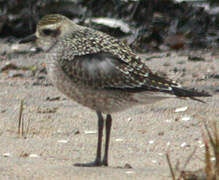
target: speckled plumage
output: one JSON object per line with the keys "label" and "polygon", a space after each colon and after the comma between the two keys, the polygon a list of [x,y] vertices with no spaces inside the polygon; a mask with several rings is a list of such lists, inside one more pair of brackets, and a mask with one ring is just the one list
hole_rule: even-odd
{"label": "speckled plumage", "polygon": [[[196,90],[183,88],[175,82],[159,76],[152,72],[130,48],[129,46],[113,37],[101,32],[74,24],[72,21],[62,15],[52,14],[44,17],[39,21],[35,35],[35,39],[36,45],[44,50],[46,54],[46,64],[49,76],[53,84],[63,93],[75,101],[96,111],[100,122],[102,118],[101,112],[106,113],[108,121],[111,122],[111,113],[120,111],[128,108],[134,105],[153,103],[156,101],[170,97],[188,97],[193,99],[197,96],[210,96],[205,92],[200,92]],[[104,157],[104,165],[107,165],[107,150]],[[97,149],[97,160],[100,156]],[[110,130],[111,124],[106,127]],[[94,162],[101,164],[100,160]],[[100,133],[98,137],[103,135]]]}

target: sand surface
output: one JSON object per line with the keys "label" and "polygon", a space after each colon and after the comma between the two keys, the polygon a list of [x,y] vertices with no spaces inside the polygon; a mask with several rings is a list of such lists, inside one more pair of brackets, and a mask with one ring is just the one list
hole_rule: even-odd
{"label": "sand surface", "polygon": [[[91,180],[98,180],[113,179],[124,180],[131,179],[148,180],[171,179],[165,155],[168,150],[174,165],[178,159],[182,168],[187,158],[197,146],[196,152],[186,169],[191,170],[198,169],[203,166],[203,156],[204,148],[201,134],[202,120],[209,122],[219,119],[219,74],[219,52],[209,50],[204,52],[198,51],[190,51],[155,53],[143,55],[143,59],[153,56],[154,58],[149,61],[143,61],[154,71],[160,71],[166,73],[170,78],[178,80],[184,85],[206,90],[212,93],[213,97],[205,98],[206,104],[190,100],[171,99],[162,101],[152,105],[138,106],[113,115],[113,122],[109,155],[109,167],[96,167],[92,168],[74,167],[74,163],[91,161],[95,158],[97,135],[97,118],[94,112],[68,99],[54,88],[45,77],[46,73],[37,71],[35,76],[28,70],[9,70],[0,72],[0,161],[0,179],[21,180],[29,179],[50,180],[62,179]],[[11,45],[1,42],[0,68],[5,67],[7,63],[12,63],[19,67],[24,66],[28,67],[32,65],[42,69],[43,55],[36,55],[32,56],[12,53]],[[24,99],[24,109],[22,117],[24,121],[24,137],[18,136],[18,122],[20,103]],[[204,57],[204,61],[193,62],[188,60],[189,55]],[[176,108],[188,108],[181,112],[175,112]],[[133,168],[124,168],[127,163]],[[218,76],[213,77],[214,73]]]}

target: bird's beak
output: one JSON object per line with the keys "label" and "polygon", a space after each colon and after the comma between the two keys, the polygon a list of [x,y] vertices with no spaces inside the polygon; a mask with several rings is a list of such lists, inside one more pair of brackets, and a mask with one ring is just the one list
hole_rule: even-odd
{"label": "bird's beak", "polygon": [[35,34],[31,34],[33,35],[30,35],[19,41],[19,44],[33,42],[35,42],[37,38]]}

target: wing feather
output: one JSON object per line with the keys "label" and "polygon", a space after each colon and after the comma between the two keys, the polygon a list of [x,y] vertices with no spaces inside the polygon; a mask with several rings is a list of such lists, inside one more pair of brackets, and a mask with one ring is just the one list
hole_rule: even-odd
{"label": "wing feather", "polygon": [[70,38],[71,43],[63,43],[64,49],[71,49],[68,51],[63,51],[62,57],[60,57],[60,64],[66,75],[70,77],[75,83],[79,83],[85,86],[88,86],[95,89],[108,89],[132,92],[134,93],[144,91],[159,92],[171,94],[181,97],[189,97],[191,98],[197,96],[211,96],[205,92],[200,92],[194,89],[185,89],[175,82],[169,79],[160,76],[152,72],[130,48],[124,43],[104,33],[92,30],[93,29],[81,27],[80,31],[74,32]]}
{"label": "wing feather", "polygon": [[65,63],[62,63],[62,69],[71,79],[86,85],[92,86],[93,88],[118,89],[133,92],[143,91],[150,90],[162,90],[171,91],[171,85],[178,85],[171,81],[152,73],[147,67],[147,66],[142,63],[140,68],[131,67],[130,64],[120,60],[119,58],[112,55],[108,53],[102,52],[92,54],[76,56],[75,55],[74,60],[68,61],[66,59]]}

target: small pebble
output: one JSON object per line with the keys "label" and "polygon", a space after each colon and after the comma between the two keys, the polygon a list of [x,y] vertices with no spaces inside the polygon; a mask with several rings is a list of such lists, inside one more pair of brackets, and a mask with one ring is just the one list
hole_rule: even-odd
{"label": "small pebble", "polygon": [[57,132],[58,133],[62,133],[62,130],[58,129]]}
{"label": "small pebble", "polygon": [[84,133],[87,134],[96,134],[98,132],[95,130],[85,130]]}
{"label": "small pebble", "polygon": [[1,109],[0,111],[1,113],[5,113],[6,111],[6,109]]}
{"label": "small pebble", "polygon": [[11,46],[11,50],[15,51],[19,50],[19,44],[14,44]]}
{"label": "small pebble", "polygon": [[199,140],[198,142],[199,144],[203,144],[202,140]]}
{"label": "small pebble", "polygon": [[37,50],[38,49],[34,47],[29,50],[32,52],[36,52]]}
{"label": "small pebble", "polygon": [[163,136],[164,134],[164,132],[159,132],[158,134],[159,136]]}
{"label": "small pebble", "polygon": [[55,96],[57,97],[47,97],[46,100],[49,101],[56,101],[60,100],[60,96]]}
{"label": "small pebble", "polygon": [[59,140],[56,142],[61,143],[67,143],[69,141],[67,140],[66,140],[62,139],[64,140]]}
{"label": "small pebble", "polygon": [[216,159],[216,157],[211,157],[210,159],[211,161],[215,161]]}
{"label": "small pebble", "polygon": [[182,121],[187,121],[191,120],[191,117],[187,116],[183,117],[182,116]]}
{"label": "small pebble", "polygon": [[187,145],[186,142],[184,142],[179,146],[184,147]]}
{"label": "small pebble", "polygon": [[11,154],[9,153],[5,153],[4,152],[3,157],[11,157]]}
{"label": "small pebble", "polygon": [[129,174],[134,174],[136,172],[132,171],[127,171],[124,173]]}
{"label": "small pebble", "polygon": [[189,108],[185,106],[185,107],[178,108],[174,111],[177,112],[183,112],[187,110]]}
{"label": "small pebble", "polygon": [[132,167],[130,164],[126,163],[124,167],[125,168],[131,169]]}
{"label": "small pebble", "polygon": [[152,163],[157,163],[157,160],[152,160]]}
{"label": "small pebble", "polygon": [[197,61],[195,62],[200,61],[204,61],[206,60],[202,57],[198,56],[190,56],[192,55],[188,56],[188,60],[191,61]]}
{"label": "small pebble", "polygon": [[15,64],[10,62],[11,63],[8,62],[6,63],[5,64],[3,67],[2,66],[0,70],[1,72],[11,70],[17,70],[18,68],[19,67]]}
{"label": "small pebble", "polygon": [[166,123],[169,123],[173,120],[168,119],[164,121],[168,122]]}
{"label": "small pebble", "polygon": [[205,147],[205,144],[201,144],[200,147],[201,148]]}
{"label": "small pebble", "polygon": [[29,157],[32,158],[39,158],[39,155],[35,154],[30,154]]}
{"label": "small pebble", "polygon": [[128,121],[129,123],[132,119],[130,116],[128,119]]}
{"label": "small pebble", "polygon": [[121,138],[119,138],[114,140],[117,142],[120,142],[124,140]]}
{"label": "small pebble", "polygon": [[180,120],[179,119],[177,116],[175,119],[176,122]]}
{"label": "small pebble", "polygon": [[11,78],[20,77],[24,77],[24,74],[16,71],[11,71],[8,73],[8,77]]}
{"label": "small pebble", "polygon": [[44,108],[38,107],[37,112],[38,113],[44,114],[49,113],[55,113],[58,109],[58,107],[52,107]]}
{"label": "small pebble", "polygon": [[153,144],[154,142],[154,140],[151,140],[150,139],[149,144]]}
{"label": "small pebble", "polygon": [[74,136],[75,135],[80,134],[80,131],[77,129],[73,131]]}

